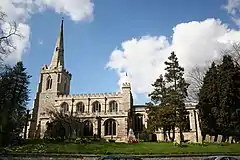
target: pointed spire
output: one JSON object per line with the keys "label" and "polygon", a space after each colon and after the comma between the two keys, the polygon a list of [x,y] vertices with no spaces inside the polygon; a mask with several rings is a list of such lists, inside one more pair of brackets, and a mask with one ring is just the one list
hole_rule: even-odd
{"label": "pointed spire", "polygon": [[55,68],[56,66],[56,68],[60,67],[64,68],[64,46],[63,31],[63,16],[62,18],[61,25],[59,34],[56,44],[52,59],[51,63],[50,64],[50,68]]}

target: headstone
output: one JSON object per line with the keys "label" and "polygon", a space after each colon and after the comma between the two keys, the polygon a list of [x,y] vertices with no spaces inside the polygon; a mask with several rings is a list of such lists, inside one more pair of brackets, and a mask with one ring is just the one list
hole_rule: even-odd
{"label": "headstone", "polygon": [[210,140],[211,137],[207,134],[205,138],[205,142],[210,143],[211,141],[210,142],[211,138]]}
{"label": "headstone", "polygon": [[214,143],[215,141],[215,136],[211,136],[211,141],[209,142]]}
{"label": "headstone", "polygon": [[72,133],[71,139],[76,139],[76,131],[74,129]]}
{"label": "headstone", "polygon": [[129,129],[128,140],[131,141],[136,139],[134,133],[132,129]]}
{"label": "headstone", "polygon": [[221,143],[222,141],[223,136],[222,135],[218,135],[217,139],[217,143]]}
{"label": "headstone", "polygon": [[229,136],[228,142],[231,143],[232,143],[232,136]]}
{"label": "headstone", "polygon": [[177,134],[174,141],[175,141],[176,144],[180,144],[181,143],[181,139],[179,134]]}

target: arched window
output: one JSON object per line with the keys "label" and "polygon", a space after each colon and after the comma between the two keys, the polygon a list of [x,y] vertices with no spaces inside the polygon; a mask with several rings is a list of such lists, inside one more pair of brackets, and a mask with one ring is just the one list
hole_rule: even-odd
{"label": "arched window", "polygon": [[64,91],[66,94],[67,90],[67,82],[68,81],[64,80]]}
{"label": "arched window", "polygon": [[185,125],[183,130],[186,132],[189,132],[191,129],[190,124],[190,120],[189,115],[186,115],[185,120]]}
{"label": "arched window", "polygon": [[110,101],[109,104],[109,112],[117,112],[118,110],[118,103],[115,101]]}
{"label": "arched window", "polygon": [[78,104],[77,102],[76,108],[76,112],[78,112],[83,113],[85,109],[84,103],[83,102],[79,102]]}
{"label": "arched window", "polygon": [[95,101],[92,105],[92,112],[101,112],[101,104],[97,101]]}
{"label": "arched window", "polygon": [[143,131],[143,115],[139,114],[137,114],[136,113],[135,118],[134,122],[135,121],[134,129],[136,132],[140,132]]}
{"label": "arched window", "polygon": [[84,127],[83,130],[84,134],[83,132],[84,136],[93,136],[93,124],[88,120],[87,120],[83,122]]}
{"label": "arched window", "polygon": [[116,121],[113,119],[109,119],[107,120],[106,120],[104,124],[105,126],[105,136],[110,135],[116,135]]}
{"label": "arched window", "polygon": [[58,77],[58,81],[56,82],[60,83],[61,81],[61,74],[59,72],[57,79]]}
{"label": "arched window", "polygon": [[63,102],[61,106],[63,108],[63,112],[68,112],[69,111],[69,107],[67,103],[65,102]]}
{"label": "arched window", "polygon": [[46,86],[46,90],[48,90],[52,88],[52,80],[51,76],[48,76]]}

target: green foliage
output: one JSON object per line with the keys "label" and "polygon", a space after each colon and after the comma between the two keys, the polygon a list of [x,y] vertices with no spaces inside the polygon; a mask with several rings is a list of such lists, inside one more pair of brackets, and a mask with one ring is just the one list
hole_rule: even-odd
{"label": "green foliage", "polygon": [[214,133],[216,130],[216,123],[217,109],[219,105],[218,85],[218,73],[217,68],[214,62],[213,62],[211,66],[207,72],[204,78],[204,82],[199,94],[199,102],[197,106],[197,107],[199,110],[199,114],[201,121],[201,127],[203,132],[210,133]]}
{"label": "green foliage", "polygon": [[222,57],[222,63],[217,66],[213,63],[207,72],[204,78],[204,82],[202,87],[199,93],[199,102],[197,106],[200,113],[199,113],[201,121],[201,128],[203,133],[208,134],[218,134],[229,135],[240,134],[240,126],[239,113],[236,111],[240,109],[240,94],[239,90],[240,86],[240,71],[238,67],[234,63],[231,56],[226,55]]}
{"label": "green foliage", "polygon": [[149,121],[150,130],[153,131],[158,128],[162,128],[166,135],[166,131],[170,132],[172,129],[173,133],[172,141],[175,137],[174,128],[176,127],[180,128],[180,133],[185,127],[187,110],[186,112],[184,100],[187,96],[187,91],[188,85],[183,77],[184,73],[184,68],[180,67],[177,57],[173,51],[169,57],[168,56],[168,61],[165,62],[166,68],[165,67],[166,72],[163,78],[162,74],[152,85],[154,88],[153,92],[149,94],[153,103],[148,103],[149,108],[148,112],[149,116]]}
{"label": "green foliage", "polygon": [[12,67],[6,66],[3,72],[0,73],[0,133],[1,131],[0,143],[6,145],[10,142],[12,138],[18,135],[22,131],[26,118],[26,106],[29,99],[29,90],[28,88],[30,76],[26,71],[24,67],[22,62],[18,62],[15,66]]}
{"label": "green foliage", "polygon": [[[80,128],[82,128],[82,123],[81,118],[70,115],[70,116],[67,115],[62,112],[61,112],[54,111],[49,113],[52,114],[53,119],[51,122],[47,123],[47,129],[45,132],[44,137],[49,138],[47,137],[54,138],[60,137],[62,140],[66,138],[71,138],[71,135],[73,132],[74,129],[75,131]],[[70,137],[66,136],[66,133],[65,128],[70,128],[71,132],[69,136]]]}

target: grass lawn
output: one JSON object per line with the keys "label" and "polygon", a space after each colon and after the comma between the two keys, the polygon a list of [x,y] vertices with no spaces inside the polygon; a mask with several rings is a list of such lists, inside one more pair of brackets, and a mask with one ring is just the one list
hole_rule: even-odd
{"label": "grass lawn", "polygon": [[202,145],[198,144],[189,144],[184,147],[175,146],[171,143],[144,142],[128,144],[129,143],[121,143],[93,142],[89,144],[62,143],[55,144],[51,143],[27,144],[20,147],[10,148],[10,152],[25,153],[67,153],[90,154],[136,154],[134,155],[141,154],[187,154],[194,153],[198,154],[217,153],[240,153],[240,144],[226,144],[222,145],[218,144],[206,144]]}

